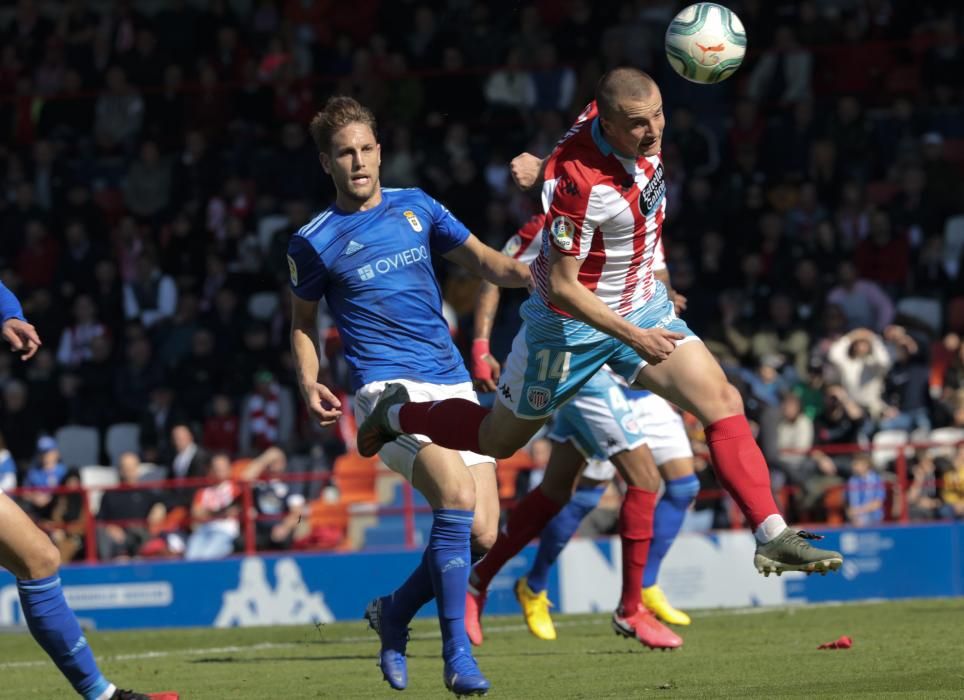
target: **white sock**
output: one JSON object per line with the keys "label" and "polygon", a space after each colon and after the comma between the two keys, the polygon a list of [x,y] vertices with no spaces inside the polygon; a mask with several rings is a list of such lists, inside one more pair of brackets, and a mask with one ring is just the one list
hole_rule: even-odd
{"label": "white sock", "polygon": [[787,525],[780,514],[772,514],[765,519],[756,529],[754,533],[756,540],[761,544],[765,544],[773,540],[787,528]]}
{"label": "white sock", "polygon": [[389,408],[387,412],[387,420],[392,430],[399,433],[403,432],[400,425],[400,410],[403,404],[398,404]]}
{"label": "white sock", "polygon": [[116,691],[116,686],[111,683],[108,687],[96,700],[110,700]]}

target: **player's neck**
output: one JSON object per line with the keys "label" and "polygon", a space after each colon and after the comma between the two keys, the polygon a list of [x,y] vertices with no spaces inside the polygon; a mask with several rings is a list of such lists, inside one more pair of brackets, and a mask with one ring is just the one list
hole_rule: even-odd
{"label": "player's neck", "polygon": [[362,201],[351,198],[341,192],[337,193],[335,204],[342,211],[349,213],[363,212],[378,206],[382,200],[382,194],[380,186],[377,185],[372,195],[366,200]]}

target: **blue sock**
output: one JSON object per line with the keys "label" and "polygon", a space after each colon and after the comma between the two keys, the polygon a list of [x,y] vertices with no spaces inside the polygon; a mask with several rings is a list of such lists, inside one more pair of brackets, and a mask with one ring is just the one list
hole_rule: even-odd
{"label": "blue sock", "polygon": [[87,700],[97,700],[111,685],[100,672],[91,650],[74,614],[67,604],[63,594],[59,577],[55,575],[46,578],[33,580],[18,580],[17,585],[24,617],[33,636],[77,692]]}
{"label": "blue sock", "polygon": [[434,590],[428,562],[428,550],[426,549],[419,564],[402,585],[391,594],[389,606],[387,612],[391,621],[397,624],[405,625],[412,620],[419,610],[435,596]]}
{"label": "blue sock", "polygon": [[437,604],[443,643],[443,655],[446,659],[459,648],[468,650],[470,645],[464,626],[465,600],[471,563],[470,540],[471,527],[474,515],[473,511],[450,509],[436,509],[426,552],[429,572],[431,576]]}
{"label": "blue sock", "polygon": [[655,510],[653,538],[649,551],[642,584],[645,589],[656,583],[661,563],[679,532],[686,513],[699,491],[699,479],[692,474],[665,482],[665,491]]}
{"label": "blue sock", "polygon": [[538,593],[546,589],[549,571],[568,542],[576,532],[581,522],[598,504],[605,490],[605,486],[577,488],[570,501],[549,523],[539,535],[540,541],[536,557],[527,578],[527,583],[532,591]]}

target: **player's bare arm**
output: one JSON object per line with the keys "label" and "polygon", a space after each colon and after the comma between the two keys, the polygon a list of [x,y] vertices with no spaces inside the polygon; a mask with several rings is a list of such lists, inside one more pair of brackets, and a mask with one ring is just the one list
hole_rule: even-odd
{"label": "player's bare arm", "polygon": [[13,351],[20,353],[22,362],[28,360],[34,356],[42,344],[38,334],[34,326],[17,318],[9,318],[3,323],[2,332],[3,337],[10,345]]}
{"label": "player's bare arm", "polygon": [[291,342],[301,394],[311,414],[322,427],[335,423],[342,414],[341,403],[329,388],[318,381],[320,369],[319,352],[317,345],[318,330],[317,325],[318,301],[305,301],[292,293]]}
{"label": "player's bare arm", "polygon": [[484,391],[495,391],[501,372],[501,365],[490,352],[489,342],[501,295],[499,287],[487,281],[483,280],[480,287],[476,304],[474,320],[474,336],[471,357],[471,372],[477,388]]}
{"label": "player's bare arm", "polygon": [[544,177],[545,160],[527,152],[523,152],[510,161],[510,173],[517,186],[523,191],[527,191],[536,187],[541,187]]}
{"label": "player's bare arm", "polygon": [[685,336],[662,328],[642,329],[618,315],[578,280],[578,275],[582,262],[574,257],[561,254],[551,247],[549,257],[548,292],[550,300],[554,305],[578,319],[632,347],[642,358],[651,364],[657,364],[668,358],[676,346],[676,341],[683,340]]}
{"label": "player's bare arm", "polygon": [[464,244],[444,254],[445,258],[457,264],[471,272],[500,287],[532,287],[531,275],[528,266],[484,244],[475,235],[469,235]]}

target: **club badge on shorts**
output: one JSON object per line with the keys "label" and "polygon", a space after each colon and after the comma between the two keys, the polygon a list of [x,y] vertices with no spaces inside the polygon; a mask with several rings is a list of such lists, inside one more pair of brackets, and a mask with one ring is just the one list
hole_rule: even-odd
{"label": "club badge on shorts", "polygon": [[287,262],[288,262],[291,285],[297,287],[298,283],[298,272],[296,264],[293,258],[289,255],[287,255]]}
{"label": "club badge on shorts", "polygon": [[542,387],[528,387],[526,394],[526,400],[533,409],[540,410],[547,406],[553,393],[548,388]]}
{"label": "club badge on shorts", "polygon": [[414,231],[418,232],[422,232],[422,226],[420,221],[417,217],[414,212],[410,210],[407,210],[402,213],[406,218],[412,227]]}
{"label": "club badge on shorts", "polygon": [[554,219],[550,226],[550,232],[557,245],[564,250],[571,250],[574,244],[575,226],[571,219],[565,216],[559,216]]}

